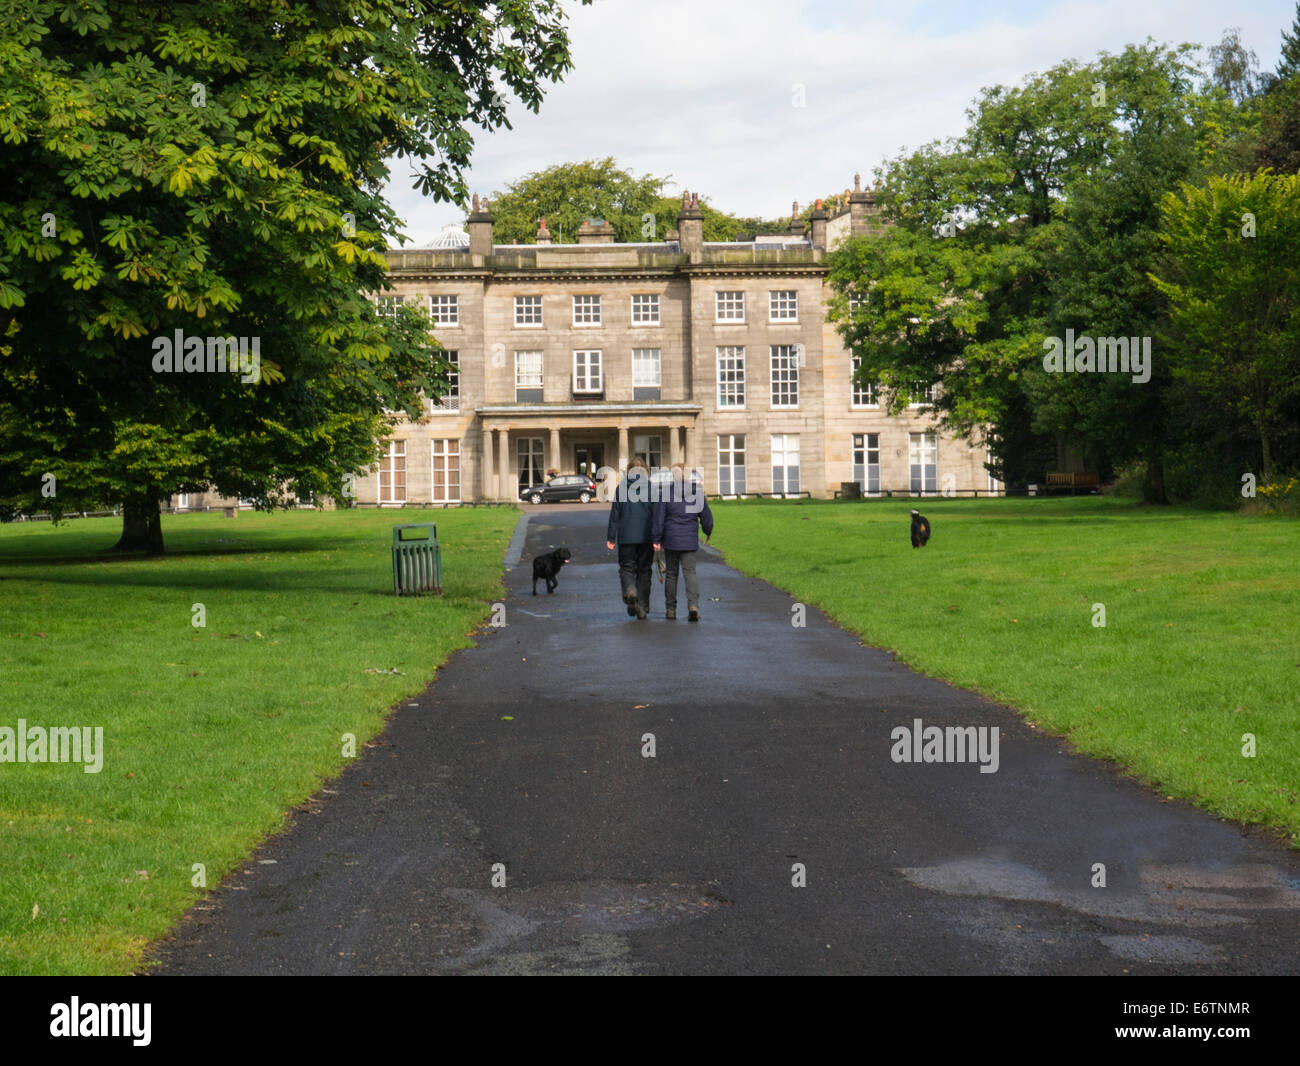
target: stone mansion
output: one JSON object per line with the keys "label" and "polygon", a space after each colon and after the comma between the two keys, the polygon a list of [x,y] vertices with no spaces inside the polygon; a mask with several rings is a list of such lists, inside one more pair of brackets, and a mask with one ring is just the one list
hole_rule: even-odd
{"label": "stone mansion", "polygon": [[464,231],[449,226],[430,249],[388,251],[390,291],[376,297],[380,313],[401,301],[417,302],[429,311],[437,338],[457,368],[449,395],[428,405],[427,418],[397,423],[377,469],[355,481],[355,499],[362,505],[396,506],[518,499],[522,489],[543,483],[550,472],[597,475],[606,467],[620,473],[634,455],[656,468],[680,462],[699,472],[709,495],[794,494],[829,497],[846,482],[857,482],[864,494],[998,493],[1002,487],[985,469],[986,453],[939,431],[925,403],[925,387],[902,415],[886,415],[873,388],[853,385],[853,360],[825,313],[827,252],[846,236],[866,233],[879,224],[875,196],[857,181],[835,218],[817,205],[808,233],[795,217],[786,233],[745,242],[705,243],[698,194],[684,196],[677,230],[656,243],[616,243],[612,224],[591,221],[578,228],[576,244],[554,244],[543,220],[532,245],[496,245],[490,205],[476,197]]}
{"label": "stone mansion", "polygon": [[357,502],[385,505],[518,499],[521,489],[542,483],[549,472],[597,474],[605,466],[621,471],[635,454],[654,468],[682,462],[699,472],[709,495],[808,493],[827,498],[845,482],[857,482],[865,493],[1000,492],[984,465],[988,454],[937,430],[921,395],[903,415],[885,415],[872,388],[854,387],[852,358],[825,314],[826,253],[846,236],[864,233],[877,224],[875,197],[856,180],[845,209],[832,218],[818,205],[808,234],[796,219],[785,234],[742,243],[705,243],[698,195],[684,195],[677,231],[660,243],[619,244],[609,223],[585,223],[573,245],[554,244],[543,220],[532,245],[495,245],[490,207],[476,198],[464,233],[448,229],[432,249],[388,251],[392,292],[378,297],[380,311],[399,300],[417,301],[429,310],[437,337],[458,368],[451,394],[431,406],[426,421],[397,425],[378,470],[356,482]]}

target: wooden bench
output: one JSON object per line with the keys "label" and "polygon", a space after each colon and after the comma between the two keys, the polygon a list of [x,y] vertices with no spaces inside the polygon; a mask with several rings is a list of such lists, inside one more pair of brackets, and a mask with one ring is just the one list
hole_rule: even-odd
{"label": "wooden bench", "polygon": [[1046,472],[1045,491],[1050,494],[1055,491],[1066,491],[1074,494],[1080,492],[1091,492],[1099,487],[1099,475],[1094,472]]}

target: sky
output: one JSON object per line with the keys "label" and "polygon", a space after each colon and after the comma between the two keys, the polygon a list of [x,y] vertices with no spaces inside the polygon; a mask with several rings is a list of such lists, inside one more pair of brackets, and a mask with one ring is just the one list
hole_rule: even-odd
{"label": "sky", "polygon": [[[1227,27],[1236,27],[1264,70],[1276,67],[1282,35],[1295,18],[1296,0],[1092,0],[928,3],[903,0],[596,0],[589,6],[569,5],[574,68],[560,84],[551,85],[537,115],[513,100],[508,111],[513,130],[475,131],[476,146],[467,178],[471,193],[492,194],[525,175],[558,163],[613,156],[625,170],[669,177],[671,193],[689,189],[722,210],[742,216],[778,217],[789,213],[791,204],[850,186],[857,171],[866,183],[875,168],[904,150],[962,133],[967,109],[982,86],[1013,85],[1068,58],[1086,62],[1102,51],[1117,53],[1132,42],[1217,44]],[[387,194],[402,218],[412,246],[426,246],[443,226],[463,221],[462,208],[423,197],[412,189],[408,161],[394,160]]]}

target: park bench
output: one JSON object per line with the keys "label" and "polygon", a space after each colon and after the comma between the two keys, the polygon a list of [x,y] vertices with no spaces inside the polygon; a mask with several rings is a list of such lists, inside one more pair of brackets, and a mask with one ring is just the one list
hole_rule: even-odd
{"label": "park bench", "polygon": [[1091,492],[1097,489],[1099,485],[1099,475],[1094,472],[1050,472],[1046,473],[1045,489],[1048,494],[1057,491],[1065,491],[1074,494],[1081,492]]}

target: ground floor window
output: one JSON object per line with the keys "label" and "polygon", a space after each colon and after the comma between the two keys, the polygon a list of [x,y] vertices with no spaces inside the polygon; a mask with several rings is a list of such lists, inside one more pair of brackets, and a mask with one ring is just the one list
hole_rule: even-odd
{"label": "ground floor window", "polygon": [[800,489],[800,442],[798,434],[773,434],[771,438],[772,493],[797,493]]}
{"label": "ground floor window", "polygon": [[187,510],[191,507],[190,496],[188,493],[177,494],[175,508],[177,510]]}
{"label": "ground floor window", "polygon": [[516,445],[517,451],[518,485],[520,490],[540,485],[545,483],[544,442],[541,437],[531,438],[523,437],[517,439]]}
{"label": "ground floor window", "polygon": [[910,489],[911,494],[922,494],[937,492],[937,438],[935,432],[911,433],[909,439]]}
{"label": "ground floor window", "polygon": [[379,499],[381,503],[406,502],[405,441],[394,440],[389,442],[380,464],[380,486]]}
{"label": "ground floor window", "polygon": [[719,477],[718,490],[720,495],[743,495],[746,491],[745,438],[744,434],[726,434],[718,436],[718,459]]}
{"label": "ground floor window", "polygon": [[662,438],[657,435],[633,435],[633,455],[645,461],[652,472],[663,467]]}
{"label": "ground floor window", "polygon": [[460,441],[455,439],[433,439],[432,444],[432,502],[460,502]]}
{"label": "ground floor window", "polygon": [[854,434],[852,439],[853,459],[853,480],[857,482],[864,494],[880,494],[880,463],[879,434],[872,434]]}

